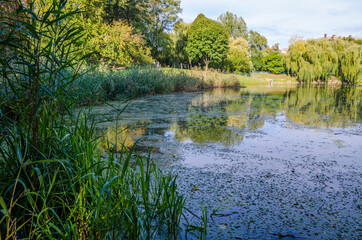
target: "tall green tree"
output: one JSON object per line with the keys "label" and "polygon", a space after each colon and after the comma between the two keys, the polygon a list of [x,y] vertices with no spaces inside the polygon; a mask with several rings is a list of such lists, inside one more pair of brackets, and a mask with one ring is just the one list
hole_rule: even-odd
{"label": "tall green tree", "polygon": [[264,50],[268,47],[267,43],[267,39],[259,33],[255,31],[251,30],[249,32],[249,38],[248,40],[250,49],[250,53],[253,65],[256,70],[261,70],[263,66],[264,65],[262,60],[264,56]]}
{"label": "tall green tree", "polygon": [[248,35],[247,26],[243,18],[229,12],[225,12],[227,13],[222,14],[218,17],[217,21],[221,23],[228,33],[233,39],[236,39],[241,37],[245,39],[248,39]]}
{"label": "tall green tree", "polygon": [[[168,62],[169,57],[172,52],[172,42],[167,34],[172,28],[174,24],[178,19],[178,15],[181,11],[180,4],[180,0],[69,0],[69,7],[81,10],[81,14],[77,17],[77,23],[80,23],[86,31],[85,44],[84,51],[89,52],[100,49],[97,48],[103,44],[91,45],[99,39],[101,33],[104,32],[104,23],[108,24],[107,31],[110,26],[115,26],[111,35],[124,36],[128,36],[128,42],[139,42],[139,37],[142,36],[145,46],[141,49],[150,48],[150,54],[153,58],[157,58],[161,62]],[[114,33],[119,26],[118,22],[122,22],[121,26],[127,25],[132,27],[133,35],[127,31],[123,34]],[[120,51],[127,48],[117,48],[116,46],[115,51]],[[125,55],[121,51],[118,56]],[[38,1],[53,1],[51,0],[35,0]]]}
{"label": "tall green tree", "polygon": [[362,45],[352,44],[344,50],[339,59],[339,64],[340,74],[343,82],[350,83],[356,83],[359,76],[362,72],[362,63],[361,65],[362,57]]}
{"label": "tall green tree", "polygon": [[244,39],[240,37],[241,38],[234,39],[230,39],[229,48],[229,52],[228,50],[227,57],[226,66],[228,70],[234,71],[245,72],[249,72],[251,71],[253,67],[249,53],[249,48],[247,40]]}
{"label": "tall green tree", "polygon": [[262,51],[268,47],[267,43],[267,39],[259,33],[255,31],[251,30],[249,32],[249,44],[252,57],[258,54],[258,52]]}
{"label": "tall green tree", "polygon": [[111,23],[114,21],[123,21],[129,25],[133,26],[136,29],[141,28],[144,23],[148,22],[148,18],[146,13],[148,8],[148,1],[144,0],[103,0],[105,3],[103,14],[103,18],[106,22]]}
{"label": "tall green tree", "polygon": [[151,48],[151,54],[153,58],[157,59],[162,51],[168,48],[171,43],[167,36],[167,32],[172,30],[173,25],[176,23],[179,18],[178,15],[182,10],[180,6],[180,0],[151,0],[148,4],[148,9],[149,21],[146,25],[146,30],[144,34],[146,38],[148,44]]}
{"label": "tall green tree", "polygon": [[186,67],[189,63],[189,60],[188,55],[186,51],[187,33],[191,25],[191,24],[186,23],[181,20],[179,20],[174,26],[173,32],[170,35],[174,45],[175,63],[173,63],[182,68]]}
{"label": "tall green tree", "polygon": [[198,16],[191,25],[187,35],[187,40],[186,51],[190,58],[193,63],[202,63],[205,67],[206,72],[210,64],[217,65],[222,63],[226,57],[228,50],[229,37],[227,33],[221,24],[217,22],[207,18],[203,14],[199,14]]}

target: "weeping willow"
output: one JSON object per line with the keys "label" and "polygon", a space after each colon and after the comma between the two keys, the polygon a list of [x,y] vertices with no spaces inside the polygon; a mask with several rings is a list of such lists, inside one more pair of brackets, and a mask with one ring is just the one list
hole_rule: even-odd
{"label": "weeping willow", "polygon": [[301,81],[307,83],[314,81],[328,82],[331,78],[332,75],[336,76],[346,83],[356,83],[359,75],[361,74],[362,46],[350,41],[339,39],[335,40],[323,39],[315,39],[306,41],[299,40],[292,43],[289,47],[288,53],[285,59],[285,65],[288,75],[295,76]]}
{"label": "weeping willow", "polygon": [[362,47],[360,46],[354,45],[349,47],[342,53],[342,54],[340,58],[340,74],[342,78],[342,81],[349,83],[355,83],[361,71],[361,63]]}

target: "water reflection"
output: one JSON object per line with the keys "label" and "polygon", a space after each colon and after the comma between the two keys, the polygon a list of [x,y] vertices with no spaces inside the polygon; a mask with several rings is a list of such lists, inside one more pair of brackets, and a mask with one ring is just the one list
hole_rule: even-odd
{"label": "water reflection", "polygon": [[[226,146],[239,144],[243,141],[245,133],[262,128],[266,121],[274,121],[279,114],[285,116],[285,120],[292,124],[331,128],[341,127],[342,128],[361,123],[362,113],[361,88],[353,87],[307,87],[303,86],[293,87],[262,87],[239,89],[216,89],[208,92],[191,94],[186,97],[177,95],[155,96],[147,105],[147,110],[144,103],[148,99],[143,99],[141,103],[134,102],[133,114],[125,115],[129,124],[117,128],[109,127],[103,130],[104,140],[101,144],[105,148],[107,139],[112,142],[124,143],[128,148],[139,138],[146,135],[156,135],[163,137],[170,133],[173,138],[179,141],[191,141],[198,144],[220,143]],[[135,116],[134,111],[150,113],[142,115],[144,119],[130,119]],[[120,146],[116,146],[118,151]]]}
{"label": "water reflection", "polygon": [[287,117],[297,124],[307,125],[319,127],[346,127],[352,124],[361,122],[362,114],[361,88],[345,86],[338,88],[304,88],[300,87],[292,94],[287,95],[284,100],[284,107],[287,111]]}
{"label": "water reflection", "polygon": [[116,150],[116,152],[120,152],[124,146],[126,148],[131,148],[137,140],[146,135],[146,130],[142,126],[146,125],[146,122],[142,121],[140,125],[126,126],[128,125],[118,126],[109,126],[98,131],[98,135],[102,137],[99,142],[99,148],[104,149]]}

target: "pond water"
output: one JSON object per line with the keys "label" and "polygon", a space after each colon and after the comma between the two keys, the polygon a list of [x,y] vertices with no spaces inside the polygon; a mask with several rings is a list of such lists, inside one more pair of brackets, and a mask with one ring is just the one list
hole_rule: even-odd
{"label": "pond water", "polygon": [[[151,149],[153,158],[164,171],[171,171],[178,174],[178,184],[181,193],[188,197],[187,207],[200,214],[200,204],[205,205],[210,213],[220,206],[219,213],[209,220],[208,238],[216,239],[362,239],[362,220],[362,88],[353,87],[254,86],[240,89],[215,89],[211,91],[190,93],[180,93],[158,96],[149,96],[132,101],[116,121],[116,117],[124,105],[112,101],[112,106],[99,106],[94,109],[97,116],[107,115],[108,120],[100,124],[100,134],[113,143],[122,142],[129,147],[138,139],[137,150],[145,154]],[[100,145],[106,147],[105,141]],[[193,239],[191,234],[187,239]]]}

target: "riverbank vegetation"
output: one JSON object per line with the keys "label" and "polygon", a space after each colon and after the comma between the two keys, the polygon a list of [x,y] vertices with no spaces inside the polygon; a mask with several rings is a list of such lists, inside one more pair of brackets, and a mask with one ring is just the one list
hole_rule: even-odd
{"label": "riverbank vegetation", "polygon": [[[19,2],[5,2],[10,5],[1,5],[2,10],[6,7],[7,12],[1,12],[0,28],[5,35],[1,42],[0,55],[1,70],[0,75],[1,96],[0,103],[1,126],[0,133],[0,239],[137,239],[141,238],[150,239],[161,235],[171,238],[178,238],[186,198],[177,191],[176,176],[161,173],[148,156],[140,157],[131,149],[124,147],[115,151],[108,151],[106,157],[102,156],[98,148],[98,138],[95,134],[95,122],[82,111],[75,115],[72,107],[75,100],[70,88],[78,79],[82,63],[89,57],[83,54],[80,47],[83,30],[72,22],[79,12],[69,12],[65,7],[67,1],[54,1],[49,4],[39,5],[23,5]],[[108,146],[114,144],[107,141]]]}
{"label": "riverbank vegetation", "polygon": [[332,40],[326,39],[315,39],[307,41],[299,40],[294,41],[289,47],[288,53],[285,58],[285,64],[287,72],[292,76],[297,76],[300,81],[308,83],[314,81],[328,82],[331,78],[332,75],[336,76],[346,83],[357,83],[361,73],[362,51],[362,46],[350,41],[341,39]]}
{"label": "riverbank vegetation", "polygon": [[[90,54],[86,62],[89,67],[101,65],[116,69],[145,66],[157,66],[186,69],[203,69],[207,71],[209,67],[216,69],[221,72],[248,73],[255,71],[267,71],[275,74],[286,73],[304,83],[317,82],[328,82],[332,77],[347,83],[357,83],[361,81],[361,40],[352,38],[301,40],[301,38],[292,38],[288,51],[281,53],[278,43],[269,47],[266,37],[254,30],[249,28],[243,18],[232,13],[228,12],[221,14],[215,21],[201,14],[191,23],[186,23],[179,18],[181,0],[124,1],[90,0],[69,0],[65,7],[69,12],[80,11],[69,22],[73,25],[79,26],[85,31],[79,41],[83,54]],[[36,0],[34,5],[47,7],[52,1]],[[6,12],[6,5],[2,4]],[[204,78],[209,76],[205,73]]]}
{"label": "riverbank vegetation", "polygon": [[[228,12],[221,14],[215,21],[201,14],[191,23],[186,23],[179,18],[181,0],[123,1],[113,1],[101,0],[81,1],[69,0],[66,8],[70,11],[81,11],[71,20],[71,24],[78,24],[85,30],[84,37],[79,40],[84,54],[94,53],[87,60],[87,65],[93,66],[101,64],[115,68],[154,65],[159,66],[185,69],[202,68],[206,71],[210,67],[222,72],[229,71],[236,73],[249,73],[253,71],[267,71],[275,74],[286,73],[304,83],[317,82],[326,82],[335,78],[348,84],[361,82],[361,41],[353,38],[319,39],[303,40],[297,37],[291,40],[291,44],[286,52],[281,53],[278,43],[269,47],[266,37],[254,30],[249,28],[243,18],[232,13]],[[40,0],[36,4],[45,3]],[[205,74],[203,78],[207,78],[209,74]]]}
{"label": "riverbank vegetation", "polygon": [[[99,139],[95,134],[95,122],[85,113],[74,114],[73,106],[88,105],[109,100],[118,100],[150,94],[157,94],[178,91],[192,91],[218,87],[238,87],[245,84],[270,83],[267,76],[249,73],[253,70],[266,70],[276,73],[283,72],[283,66],[291,77],[283,75],[272,75],[272,80],[292,81],[296,78],[306,82],[321,79],[325,82],[333,74],[348,83],[355,83],[360,73],[361,51],[359,43],[342,40],[336,43],[296,42],[292,44],[286,57],[279,54],[277,46],[268,47],[266,38],[254,31],[248,31],[243,19],[229,13],[220,16],[217,22],[200,15],[191,25],[183,22],[177,17],[181,10],[179,0],[126,1],[70,0],[51,1],[46,0],[26,1],[7,0],[0,3],[0,27],[1,31],[0,60],[0,124],[0,238],[77,239],[153,238],[161,234],[176,238],[178,233],[186,199],[177,191],[176,176],[162,173],[151,161],[150,156],[140,157],[130,148],[123,147],[108,151],[106,157],[102,156],[97,148]],[[209,29],[210,36],[203,35],[202,29]],[[169,66],[175,68],[155,68],[154,66]],[[117,142],[105,144],[118,146]],[[228,70],[236,74],[224,74]]]}
{"label": "riverbank vegetation", "polygon": [[213,70],[209,70],[207,79],[204,78],[204,72],[200,69],[188,70],[182,69],[145,67],[137,68],[138,67],[120,70],[113,70],[108,68],[84,69],[85,72],[69,86],[69,93],[76,98],[79,105],[87,105],[104,101],[125,99],[134,97],[138,97],[149,94],[149,95],[160,94],[183,91],[198,91],[212,88],[237,87],[241,87],[247,85],[264,84],[268,83],[273,79],[280,82],[295,81],[293,78],[285,75],[273,75],[265,73],[257,73],[241,75],[237,74],[224,73]]}

